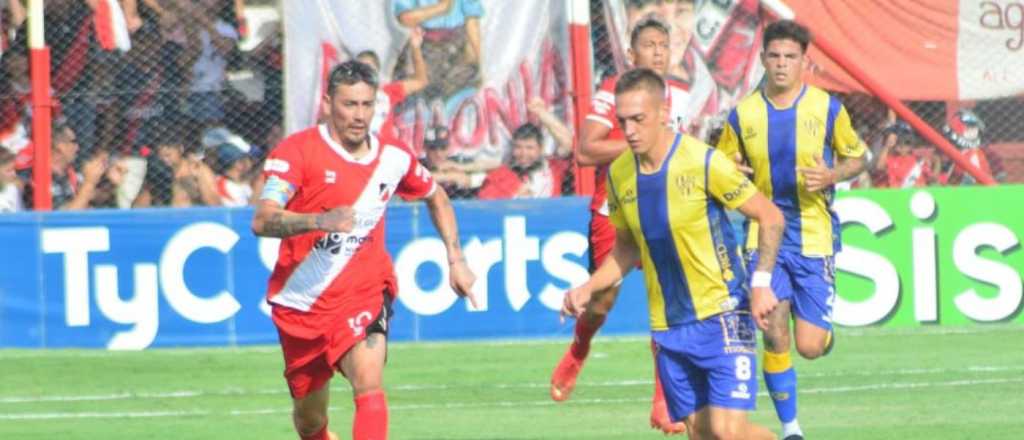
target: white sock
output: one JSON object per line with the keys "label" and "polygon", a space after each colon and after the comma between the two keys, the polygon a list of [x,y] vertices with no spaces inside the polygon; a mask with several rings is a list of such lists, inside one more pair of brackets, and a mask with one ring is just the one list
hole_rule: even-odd
{"label": "white sock", "polygon": [[798,422],[796,419],[789,422],[783,423],[783,428],[782,437],[785,438],[792,435],[797,435],[804,436]]}

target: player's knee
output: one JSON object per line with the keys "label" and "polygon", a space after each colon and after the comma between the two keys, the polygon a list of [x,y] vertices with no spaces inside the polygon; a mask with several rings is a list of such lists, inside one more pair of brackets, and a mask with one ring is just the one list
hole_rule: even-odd
{"label": "player's knee", "polygon": [[709,435],[705,438],[717,440],[742,440],[742,423],[735,420],[712,420],[708,430]]}
{"label": "player's knee", "polygon": [[826,347],[826,341],[824,340],[816,341],[798,339],[796,345],[797,350],[801,357],[809,360],[818,358],[824,354]]}
{"label": "player's knee", "polygon": [[325,413],[319,411],[309,410],[302,410],[296,409],[293,413],[293,421],[296,431],[302,436],[311,436],[321,430],[327,422],[327,417]]}
{"label": "player's knee", "polygon": [[380,371],[361,371],[351,377],[350,380],[354,395],[360,395],[377,391],[382,390],[382,375]]}

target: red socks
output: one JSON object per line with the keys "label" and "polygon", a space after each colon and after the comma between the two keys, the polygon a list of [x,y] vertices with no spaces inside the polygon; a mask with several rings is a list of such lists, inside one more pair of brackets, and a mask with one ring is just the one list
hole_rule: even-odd
{"label": "red socks", "polygon": [[605,316],[598,317],[596,322],[590,323],[585,316],[577,319],[574,331],[574,340],[571,347],[571,352],[574,357],[578,359],[584,359],[588,355],[590,347],[590,342],[605,321]]}
{"label": "red socks", "polygon": [[387,440],[388,416],[388,411],[386,397],[384,391],[374,391],[357,396],[354,400],[356,411],[355,410],[354,421],[352,430],[353,434],[353,440]]}

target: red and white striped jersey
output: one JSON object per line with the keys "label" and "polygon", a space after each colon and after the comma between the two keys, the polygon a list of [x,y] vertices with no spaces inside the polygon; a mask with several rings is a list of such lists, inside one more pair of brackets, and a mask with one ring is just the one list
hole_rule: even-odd
{"label": "red and white striped jersey", "polygon": [[407,200],[427,197],[437,188],[431,175],[408,150],[379,140],[377,136],[370,135],[370,152],[357,160],[329,136],[327,126],[321,125],[289,136],[271,152],[264,168],[265,177],[275,176],[290,183],[296,191],[285,207],[288,211],[302,213],[320,213],[343,205],[353,207],[355,216],[354,229],[349,233],[310,232],[286,238],[281,241],[277,262],[270,277],[267,295],[268,302],[288,309],[278,313],[279,307],[275,307],[274,321],[294,336],[315,337],[327,329],[335,327],[338,313],[356,303],[366,302],[367,297],[379,297],[386,288],[397,295],[397,287],[392,262],[384,243],[384,214],[389,200],[396,194]]}
{"label": "red and white striped jersey", "polygon": [[[620,76],[614,76],[606,79],[601,85],[592,99],[590,111],[585,119],[606,125],[611,130],[605,138],[609,140],[625,140],[616,116],[615,93],[615,84]],[[669,102],[670,112],[668,123],[673,130],[679,132],[685,132],[695,115],[692,105],[689,85],[677,79],[666,77],[666,98]],[[597,167],[595,174],[595,189],[590,207],[591,211],[607,216],[606,190],[607,164]]]}

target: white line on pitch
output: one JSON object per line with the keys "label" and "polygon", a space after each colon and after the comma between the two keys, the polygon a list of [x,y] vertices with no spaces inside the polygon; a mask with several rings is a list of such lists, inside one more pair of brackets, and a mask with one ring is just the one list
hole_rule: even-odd
{"label": "white line on pitch", "polygon": [[[245,346],[212,348],[155,348],[142,352],[111,351],[98,349],[0,349],[0,359],[51,358],[102,358],[127,355],[132,356],[141,353],[170,356],[228,352],[245,354],[250,353],[260,354],[281,353],[278,345],[246,345]],[[1019,332],[1022,326],[1018,323],[957,327],[941,327],[937,326],[913,327],[860,327],[841,328],[837,331],[842,337],[915,336],[938,335],[968,335],[1007,332]],[[571,333],[560,336],[519,339],[475,339],[459,341],[440,341],[436,342],[414,341],[403,341],[390,344],[388,349],[401,350],[412,349],[460,347],[470,345],[501,346],[542,345],[563,345],[568,343]],[[616,335],[599,338],[597,344],[645,342],[650,337],[641,333],[629,335]]]}
{"label": "white line on pitch", "polygon": [[[287,389],[283,386],[269,389],[255,390],[247,390],[240,388],[232,388],[208,391],[194,390],[184,390],[161,392],[126,392],[94,395],[12,396],[0,397],[0,404],[9,404],[55,402],[108,401],[135,399],[169,399],[217,396],[272,395],[287,395]],[[909,376],[933,374],[972,373],[1024,372],[1024,366],[970,366],[962,369],[933,368],[929,369],[909,369],[870,371],[833,371],[818,373],[801,374],[801,378],[817,378],[863,376]],[[402,384],[386,387],[392,391],[434,391],[458,389],[545,389],[549,387],[549,383],[537,382],[460,385],[434,384]],[[581,382],[585,387],[618,387],[649,386],[654,383],[651,379]],[[349,391],[345,385],[339,385],[331,389],[341,392]]]}
{"label": "white line on pitch", "polygon": [[[226,414],[203,410],[181,411],[98,412],[56,412],[0,414],[0,420],[39,420],[97,418],[145,418],[206,416]],[[943,387],[960,387],[1024,382],[1024,378],[1008,378],[1006,379],[964,380],[937,382],[891,383],[871,384],[856,386],[806,389],[799,391],[803,394],[834,394],[873,390]],[[531,401],[464,402],[420,404],[398,404],[389,406],[389,410],[398,411],[432,409],[448,409],[494,407],[551,406],[557,404],[549,400]],[[573,399],[570,404],[576,405],[585,404],[611,404],[648,402],[651,398],[646,396],[642,398],[598,399]],[[232,416],[243,416],[288,413],[291,408],[273,408],[252,410],[230,410],[225,413]],[[762,391],[759,396],[763,397],[768,394]],[[341,408],[331,407],[332,412]]]}

